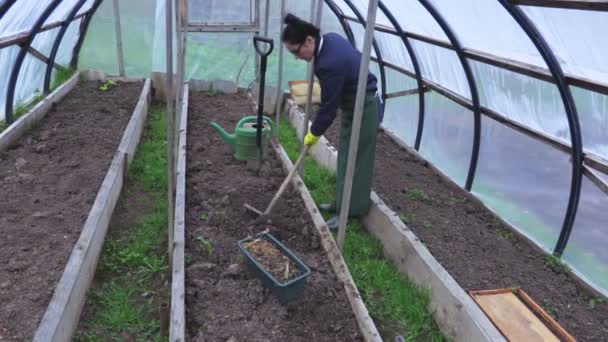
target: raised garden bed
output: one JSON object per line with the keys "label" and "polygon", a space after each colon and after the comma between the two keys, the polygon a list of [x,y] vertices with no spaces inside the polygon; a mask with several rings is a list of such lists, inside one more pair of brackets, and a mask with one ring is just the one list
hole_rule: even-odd
{"label": "raised garden bed", "polygon": [[[125,130],[142,92],[143,83],[122,83],[105,91],[98,90],[104,82],[82,80],[62,102],[53,105],[45,100],[40,105],[52,108],[42,121],[35,123],[43,114],[36,113],[37,118],[28,123],[28,134],[12,142],[6,151],[0,152],[0,202],[3,212],[0,216],[0,258],[5,261],[0,267],[0,336],[7,339],[24,340],[32,339],[75,245],[80,236],[94,201],[118,147]],[[53,320],[60,321],[64,314],[72,315],[76,312],[66,313],[60,310],[52,313]],[[29,120],[34,116],[26,114],[21,120]],[[133,132],[137,127],[129,126]]]}
{"label": "raised garden bed", "polygon": [[[211,95],[204,93],[192,93],[189,98],[187,143],[188,149],[186,184],[187,193],[185,242],[186,246],[186,332],[190,340],[227,340],[233,337],[237,340],[305,340],[326,341],[363,339],[342,284],[333,272],[329,261],[321,247],[321,238],[298,192],[291,189],[284,194],[269,222],[248,230],[247,225],[254,217],[242,206],[245,202],[261,209],[267,205],[285,176],[280,160],[271,152],[259,176],[255,174],[257,163],[238,162],[233,159],[228,147],[209,125],[212,120],[231,130],[242,116],[251,112],[251,104],[244,95]],[[238,241],[266,228],[299,257],[312,270],[300,299],[283,305],[264,287],[259,279],[246,270],[237,245]],[[174,280],[176,272],[174,261]]]}
{"label": "raised garden bed", "polygon": [[[456,185],[442,176],[426,161],[411,153],[395,140],[395,136],[381,130],[378,137],[373,186],[378,195],[399,217],[465,291],[515,287],[521,287],[569,332],[580,341],[594,341],[605,340],[608,335],[608,304],[600,301],[596,295],[583,286],[549,257],[510,229],[479,201],[466,193]],[[337,128],[340,123],[338,118],[325,136],[332,144],[337,144]]]}

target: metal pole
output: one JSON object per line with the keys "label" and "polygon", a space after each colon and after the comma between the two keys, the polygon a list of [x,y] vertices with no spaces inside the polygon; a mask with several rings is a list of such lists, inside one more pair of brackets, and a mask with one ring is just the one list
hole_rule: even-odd
{"label": "metal pole", "polygon": [[175,186],[174,179],[175,169],[174,140],[175,124],[173,96],[173,68],[172,15],[172,0],[165,0],[165,9],[166,13],[165,17],[166,31],[166,78],[165,85],[167,116],[167,150],[168,156],[167,160],[168,174],[168,189],[167,193],[168,201],[168,244],[169,264],[172,263],[174,210],[174,198]]}
{"label": "metal pole", "polygon": [[[312,96],[314,84],[314,69],[315,57],[314,55],[312,61],[308,64],[307,69],[307,98],[305,107],[306,119],[305,123],[302,127],[302,134],[302,140],[308,131],[309,127],[309,123],[311,119],[312,115]],[[311,21],[316,27],[320,27],[321,17],[322,15],[323,1],[319,0],[311,0]],[[298,172],[301,173],[303,167],[302,163],[299,168]],[[304,150],[304,146],[302,143],[301,149]],[[320,42],[316,42],[317,45]]]}
{"label": "metal pole", "polygon": [[[283,70],[284,48],[282,42],[279,42],[279,54],[278,71],[277,90],[276,94],[275,121],[275,137],[278,137],[280,124],[280,120],[282,105],[282,76]],[[280,18],[279,29],[279,35],[281,34],[281,30],[285,16],[285,0],[281,0]]]}
{"label": "metal pole", "polygon": [[337,242],[341,252],[343,249],[346,227],[348,219],[348,213],[350,209],[350,201],[359,140],[361,123],[363,110],[369,64],[378,4],[378,0],[370,0],[368,8],[367,21],[362,52],[357,89],[353,123],[351,133],[344,187],[342,197],[342,204],[340,210],[339,222]]}
{"label": "metal pole", "polygon": [[113,0],[113,6],[115,26],[116,41],[117,51],[117,57],[119,72],[120,76],[125,76],[124,61],[122,42],[121,31],[120,15],[120,11],[119,7],[118,0]]}

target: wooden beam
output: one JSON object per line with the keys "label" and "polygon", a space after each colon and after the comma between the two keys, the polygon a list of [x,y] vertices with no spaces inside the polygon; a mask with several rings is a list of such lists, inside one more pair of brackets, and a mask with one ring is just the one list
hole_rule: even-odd
{"label": "wooden beam", "polygon": [[517,5],[529,6],[554,8],[569,9],[586,10],[591,11],[608,11],[608,1],[596,0],[511,0],[511,3]]}
{"label": "wooden beam", "polygon": [[[50,61],[48,57],[47,57],[39,51],[31,46],[29,46],[27,50],[27,52],[31,54],[34,57],[43,62],[47,65]],[[55,62],[54,61],[53,66],[54,68],[62,71],[67,70],[67,68]]]}
{"label": "wooden beam", "polygon": [[[13,45],[19,44],[25,42],[31,33],[29,30],[21,32],[8,36],[0,38],[0,48],[2,48]],[[57,21],[43,26],[39,32],[44,32],[61,26],[65,21]],[[89,13],[89,10],[74,17],[75,18],[71,21],[75,21],[83,17]]]}
{"label": "wooden beam", "polygon": [[[417,94],[419,93],[418,87],[414,89],[406,90],[392,93],[386,94],[385,98],[387,99],[405,96]],[[431,89],[427,87],[424,87],[423,90],[424,93],[431,91]]]}
{"label": "wooden beam", "polygon": [[587,165],[583,165],[583,172],[586,177],[591,181],[602,191],[606,194],[608,195],[608,183],[601,178],[592,168]]}

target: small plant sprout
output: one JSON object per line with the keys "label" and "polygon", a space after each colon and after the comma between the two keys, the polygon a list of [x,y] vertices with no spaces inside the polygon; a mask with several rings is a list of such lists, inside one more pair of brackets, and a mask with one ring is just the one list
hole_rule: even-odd
{"label": "small plant sprout", "polygon": [[211,242],[203,237],[202,235],[198,235],[194,240],[201,242],[202,245],[206,248],[208,256],[211,256],[213,252],[213,247]]}
{"label": "small plant sprout", "polygon": [[599,297],[594,297],[590,299],[588,303],[588,307],[593,310],[594,309],[598,306],[603,304],[607,302],[606,299]]}
{"label": "small plant sprout", "polygon": [[410,224],[413,220],[415,217],[415,215],[411,213],[401,213],[399,216],[402,221],[406,224]]}
{"label": "small plant sprout", "polygon": [[111,80],[107,80],[103,85],[99,87],[99,90],[103,91],[107,91],[111,86],[116,86],[117,84],[117,83]]}
{"label": "small plant sprout", "polygon": [[413,200],[422,201],[427,203],[430,204],[432,203],[432,198],[427,195],[424,191],[417,189],[413,190],[410,190],[407,194],[408,197]]}
{"label": "small plant sprout", "polygon": [[207,213],[203,212],[200,216],[201,219],[205,221],[207,221],[209,217],[209,215]]}
{"label": "small plant sprout", "polygon": [[556,317],[557,312],[551,300],[549,299],[543,299],[543,303],[542,306],[545,311],[553,318],[555,319]]}
{"label": "small plant sprout", "polygon": [[468,202],[468,198],[465,196],[450,196],[448,200],[449,205],[464,204]]}
{"label": "small plant sprout", "polygon": [[500,225],[497,229],[497,234],[499,238],[505,240],[509,240],[513,239],[513,232],[509,229],[505,227],[501,226]]}
{"label": "small plant sprout", "polygon": [[544,266],[547,268],[552,270],[557,273],[568,273],[570,270],[568,266],[560,260],[560,258],[556,256],[552,255],[547,255],[546,257],[545,255]]}

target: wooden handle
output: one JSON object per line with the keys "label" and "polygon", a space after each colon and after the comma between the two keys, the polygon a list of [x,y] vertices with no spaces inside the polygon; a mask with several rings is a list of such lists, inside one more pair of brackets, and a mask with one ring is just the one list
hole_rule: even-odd
{"label": "wooden handle", "polygon": [[304,159],[305,156],[310,148],[310,146],[305,146],[305,147],[300,154],[294,165],[285,179],[277,192],[264,212],[264,215],[267,215],[272,209],[280,197],[287,187],[289,183],[297,171],[298,168]]}

